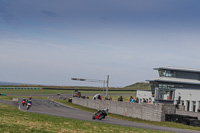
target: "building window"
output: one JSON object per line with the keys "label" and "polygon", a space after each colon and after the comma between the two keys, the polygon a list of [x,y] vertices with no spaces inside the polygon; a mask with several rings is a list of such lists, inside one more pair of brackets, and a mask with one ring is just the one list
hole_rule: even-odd
{"label": "building window", "polygon": [[165,70],[159,70],[159,76],[162,77],[176,77],[176,72],[175,71]]}
{"label": "building window", "polygon": [[161,100],[174,100],[174,90],[169,90],[171,91],[167,90],[159,90],[161,89],[158,90],[157,88],[156,93],[156,99]]}
{"label": "building window", "polygon": [[176,86],[169,84],[159,84],[159,88],[165,89],[174,88]]}

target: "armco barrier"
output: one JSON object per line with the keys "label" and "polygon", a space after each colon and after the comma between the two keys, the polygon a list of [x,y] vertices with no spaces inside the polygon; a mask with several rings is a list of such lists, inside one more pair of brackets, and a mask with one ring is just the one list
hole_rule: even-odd
{"label": "armco barrier", "polygon": [[0,87],[0,89],[30,89],[34,90],[39,89],[44,89],[40,87]]}
{"label": "armco barrier", "polygon": [[142,104],[127,102],[123,102],[108,100],[97,100],[87,99],[77,98],[73,97],[72,102],[72,103],[87,107],[99,110],[100,109],[109,108],[109,112],[112,113],[126,116],[136,118],[153,121],[165,121],[165,114],[168,113],[175,113],[175,106],[173,105],[156,104],[140,103]]}

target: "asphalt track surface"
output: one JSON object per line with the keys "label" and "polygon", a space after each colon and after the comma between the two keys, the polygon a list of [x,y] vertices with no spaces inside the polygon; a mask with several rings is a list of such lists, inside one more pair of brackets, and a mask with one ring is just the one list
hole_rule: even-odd
{"label": "asphalt track surface", "polygon": [[19,101],[0,100],[0,103],[5,103],[14,106],[18,106],[19,109],[23,111],[37,113],[51,115],[55,116],[71,118],[80,120],[98,122],[104,123],[117,125],[131,127],[147,129],[154,130],[166,131],[170,132],[187,133],[200,133],[199,131],[189,130],[181,129],[166,127],[152,125],[140,123],[138,123],[122,120],[112,118],[108,117],[100,121],[101,120],[92,120],[92,116],[93,114],[91,113],[79,110],[53,101],[45,99],[32,99],[33,104],[29,110],[26,109],[26,106],[22,106],[21,101],[23,99],[19,99]]}

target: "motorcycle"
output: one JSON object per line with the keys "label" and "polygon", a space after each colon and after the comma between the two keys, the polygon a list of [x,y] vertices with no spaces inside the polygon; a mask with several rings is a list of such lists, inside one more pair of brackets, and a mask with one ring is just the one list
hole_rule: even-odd
{"label": "motorcycle", "polygon": [[92,118],[93,120],[97,119],[100,120],[105,119],[106,115],[107,116],[109,109],[104,109],[102,110],[97,111],[99,112],[94,113],[93,117]]}
{"label": "motorcycle", "polygon": [[26,101],[23,100],[22,103],[23,107],[26,103]]}
{"label": "motorcycle", "polygon": [[28,111],[31,106],[31,103],[27,103],[27,109]]}

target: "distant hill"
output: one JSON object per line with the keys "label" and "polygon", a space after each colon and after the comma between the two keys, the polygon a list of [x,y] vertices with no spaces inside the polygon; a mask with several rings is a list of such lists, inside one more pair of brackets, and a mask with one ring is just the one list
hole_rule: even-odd
{"label": "distant hill", "polygon": [[151,88],[150,89],[150,84],[145,82],[137,82],[137,83],[130,85],[124,87],[124,89],[138,90],[150,90]]}
{"label": "distant hill", "polygon": [[0,86],[11,86],[18,85],[16,86],[20,85],[24,85],[26,83],[20,83],[10,82],[0,81]]}
{"label": "distant hill", "polygon": [[[52,86],[44,85],[30,84],[22,83],[10,82],[0,81],[0,86],[19,86],[23,87],[30,86],[28,87],[34,86],[48,88],[59,88],[74,89],[94,89],[101,90],[102,88],[103,87],[98,87],[82,86]],[[121,87],[119,88],[113,87],[109,87],[109,90],[124,90],[122,89],[127,90],[150,90],[150,86],[149,83],[143,82],[138,82],[136,83],[135,83],[131,85],[126,86],[122,88]]]}

